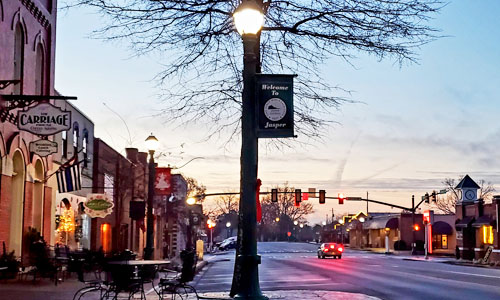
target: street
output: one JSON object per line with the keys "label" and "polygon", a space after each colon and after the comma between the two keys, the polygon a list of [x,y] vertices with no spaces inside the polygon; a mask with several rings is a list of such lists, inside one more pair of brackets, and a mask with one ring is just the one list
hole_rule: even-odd
{"label": "street", "polygon": [[[259,268],[260,283],[262,291],[283,290],[328,290],[361,293],[385,299],[500,299],[500,270],[475,267],[453,265],[440,262],[420,261],[414,261],[392,255],[379,254],[362,251],[347,250],[341,259],[317,259],[316,252],[318,245],[302,243],[272,242],[258,244],[262,262]],[[234,261],[234,251],[225,254],[213,256],[211,263],[195,279],[195,286],[199,292],[230,291]]]}

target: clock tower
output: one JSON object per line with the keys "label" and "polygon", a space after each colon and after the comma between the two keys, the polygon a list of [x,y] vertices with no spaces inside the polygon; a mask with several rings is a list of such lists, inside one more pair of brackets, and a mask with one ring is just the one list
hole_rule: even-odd
{"label": "clock tower", "polygon": [[480,187],[469,175],[465,175],[465,176],[455,188],[461,191],[461,195],[460,202],[471,203],[472,203],[478,200],[477,196],[477,192]]}

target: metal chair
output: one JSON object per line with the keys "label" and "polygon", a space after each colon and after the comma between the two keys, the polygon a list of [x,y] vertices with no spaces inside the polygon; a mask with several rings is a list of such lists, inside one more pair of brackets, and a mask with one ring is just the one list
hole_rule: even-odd
{"label": "metal chair", "polygon": [[[159,290],[154,289],[158,295],[160,300],[167,299],[166,297],[170,296],[170,299],[180,299],[184,300],[189,299],[199,299],[196,289],[187,283],[194,279],[194,277],[196,266],[196,256],[194,251],[188,251],[184,250],[181,254],[182,264],[182,268],[180,273],[176,271],[167,269],[163,269],[158,272],[166,273],[165,277],[160,279],[158,286]],[[175,274],[169,278],[168,274]]]}

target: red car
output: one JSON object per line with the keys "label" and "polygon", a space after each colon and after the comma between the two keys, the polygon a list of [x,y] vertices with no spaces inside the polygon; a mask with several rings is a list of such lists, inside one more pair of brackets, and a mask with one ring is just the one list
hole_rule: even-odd
{"label": "red car", "polygon": [[343,251],[344,251],[344,247],[342,244],[334,243],[323,243],[318,249],[317,256],[318,254],[318,258],[323,259],[328,256],[332,256],[333,258],[337,258],[341,259]]}

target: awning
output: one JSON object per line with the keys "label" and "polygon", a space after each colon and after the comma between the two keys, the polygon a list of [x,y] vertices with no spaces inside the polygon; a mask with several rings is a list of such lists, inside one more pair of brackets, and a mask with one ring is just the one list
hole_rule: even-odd
{"label": "awning", "polygon": [[374,218],[369,220],[363,223],[363,229],[383,229],[387,227],[393,229],[397,229],[399,224],[398,218],[393,216],[386,216],[388,217],[384,217]]}
{"label": "awning", "polygon": [[480,227],[484,225],[490,226],[491,225],[496,225],[494,221],[488,216],[485,215],[480,217],[471,225],[474,227]]}
{"label": "awning", "polygon": [[453,234],[453,230],[451,226],[447,223],[442,221],[436,221],[432,226],[432,233],[438,235],[451,235]]}
{"label": "awning", "polygon": [[397,218],[392,218],[388,220],[386,224],[386,228],[394,229],[398,229],[399,227],[399,219]]}
{"label": "awning", "polygon": [[465,217],[461,220],[456,223],[455,226],[457,228],[464,228],[469,227],[474,220],[474,217],[472,217],[468,216],[470,217]]}

